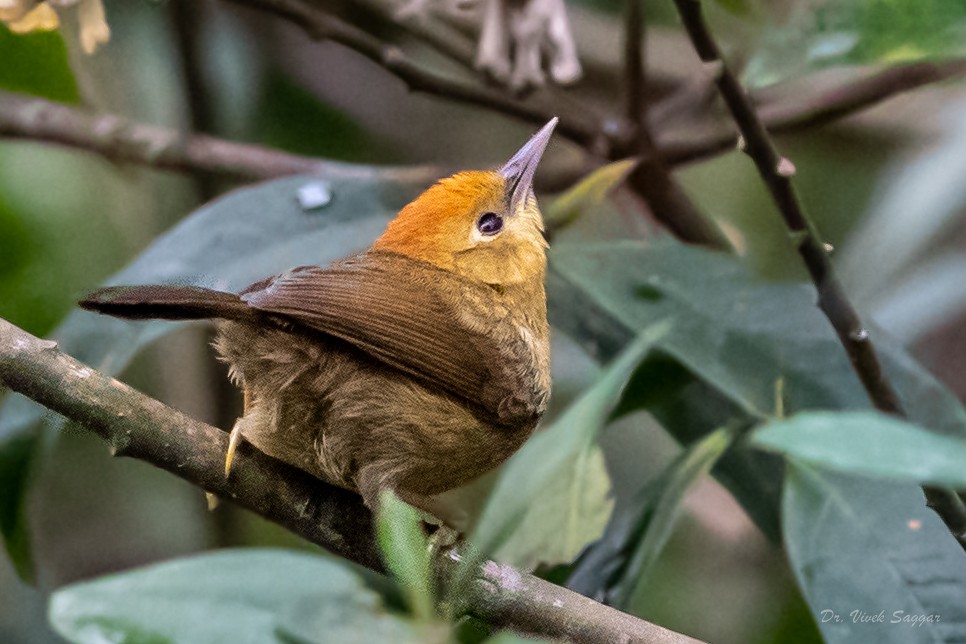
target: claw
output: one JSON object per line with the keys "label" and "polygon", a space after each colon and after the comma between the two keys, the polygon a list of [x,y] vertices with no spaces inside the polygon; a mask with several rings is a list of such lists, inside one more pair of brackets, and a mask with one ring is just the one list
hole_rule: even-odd
{"label": "claw", "polygon": [[241,439],[241,428],[240,419],[235,424],[230,434],[228,447],[227,449],[225,461],[225,477],[228,478],[230,474],[234,454]]}

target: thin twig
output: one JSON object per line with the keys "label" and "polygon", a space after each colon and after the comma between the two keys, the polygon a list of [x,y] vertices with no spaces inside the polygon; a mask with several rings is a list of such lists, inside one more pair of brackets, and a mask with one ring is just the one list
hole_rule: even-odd
{"label": "thin twig", "polygon": [[[899,416],[905,416],[899,397],[884,371],[868,332],[845,293],[815,226],[804,212],[791,180],[796,169],[790,160],[780,155],[737,78],[725,62],[704,21],[700,0],[675,0],[679,14],[698,55],[715,82],[743,138],[743,149],[754,162],[777,206],[818,291],[818,306],[830,321],[873,405],[882,412]],[[924,487],[928,503],[938,513],[962,545],[966,548],[966,508],[958,497],[950,491]]]}
{"label": "thin twig", "polygon": [[[792,100],[775,102],[761,106],[758,110],[760,118],[770,133],[775,134],[801,131],[825,125],[866,110],[901,94],[915,89],[966,75],[966,60],[957,59],[941,62],[917,62],[886,68],[863,78],[850,80],[836,87],[803,96],[796,95]],[[668,164],[675,165],[702,160],[735,148],[738,137],[732,128],[725,128],[717,132],[680,142],[658,142],[659,153]],[[666,130],[661,122],[654,125],[658,131]]]}
{"label": "thin twig", "polygon": [[645,102],[647,90],[645,68],[646,45],[642,4],[643,0],[627,0],[625,8],[624,55],[624,89],[626,96],[626,109],[625,116],[635,129],[645,129]]}
{"label": "thin twig", "polygon": [[[425,68],[411,60],[401,48],[385,43],[369,33],[317,7],[298,0],[229,0],[236,4],[252,7],[284,18],[299,26],[312,40],[328,39],[350,48],[368,58],[402,80],[410,90],[475,105],[520,118],[531,123],[542,124],[554,116],[552,105],[537,105],[512,98],[492,89],[454,80]],[[587,146],[597,143],[602,136],[600,128],[580,113],[562,116],[556,131],[582,145]]]}
{"label": "thin twig", "polygon": [[[358,495],[328,484],[242,443],[235,455],[231,478],[223,476],[227,433],[189,417],[60,352],[54,342],[41,340],[0,318],[0,383],[83,425],[106,441],[115,456],[125,456],[148,462],[217,495],[230,498],[312,542],[371,569],[384,570],[372,533],[372,517]],[[488,561],[468,588],[465,598],[471,612],[490,623],[528,632],[591,643],[624,642],[664,642],[668,644],[694,644],[698,641],[589,600],[571,591],[503,565]],[[451,566],[452,554],[443,552],[439,557]]]}
{"label": "thin twig", "polygon": [[628,178],[628,185],[646,201],[652,213],[682,239],[719,249],[732,250],[731,244],[714,222],[703,215],[674,178],[661,156],[657,151],[647,116],[648,102],[645,56],[645,26],[641,0],[626,0],[624,44],[624,83],[627,94],[626,101],[627,128],[631,131],[627,150],[615,149],[616,156],[635,155],[641,159]]}
{"label": "thin twig", "polygon": [[0,91],[0,138],[6,138],[48,142],[94,152],[116,162],[129,162],[172,171],[197,171],[239,179],[265,179],[296,174],[319,174],[337,178],[383,178],[412,183],[428,183],[441,175],[441,169],[430,166],[393,167],[361,166],[295,155],[255,145],[236,143],[209,136],[181,133],[174,130],[136,123],[112,114],[97,114],[43,99]]}
{"label": "thin twig", "polygon": [[382,0],[356,0],[361,5],[384,20],[398,26],[408,33],[447,57],[469,70],[474,70],[475,48],[472,40],[451,24],[437,19],[424,11],[422,15],[400,16],[397,11],[403,3],[396,4]]}

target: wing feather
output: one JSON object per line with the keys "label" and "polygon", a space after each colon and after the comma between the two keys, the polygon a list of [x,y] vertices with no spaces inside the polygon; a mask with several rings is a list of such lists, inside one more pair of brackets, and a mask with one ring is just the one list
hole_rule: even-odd
{"label": "wing feather", "polygon": [[312,266],[295,268],[277,277],[251,285],[240,296],[252,308],[287,318],[301,325],[343,339],[389,365],[475,405],[502,424],[531,420],[535,412],[531,405],[520,404],[521,391],[530,392],[534,384],[525,382],[528,370],[512,363],[527,352],[510,320],[510,312],[490,287],[465,280],[431,265],[394,253],[368,252],[325,268]]}

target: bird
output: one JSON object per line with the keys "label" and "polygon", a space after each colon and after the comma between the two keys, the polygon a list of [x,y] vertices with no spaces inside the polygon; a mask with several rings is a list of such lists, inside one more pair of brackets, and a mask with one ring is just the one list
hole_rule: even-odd
{"label": "bird", "polygon": [[230,477],[233,454],[241,440],[324,481],[358,493],[370,510],[378,511],[380,495],[386,490],[452,528],[465,525],[465,511],[439,496],[494,469],[512,455],[535,430],[550,397],[550,338],[544,281],[548,243],[533,186],[534,175],[558,120],[554,118],[533,135],[501,168],[459,172],[436,183],[399,211],[369,249],[326,266],[299,266],[254,283],[236,294],[187,285],[111,286],[93,292],[78,303],[85,309],[126,319],[213,320],[217,332],[213,345],[244,395],[244,412],[232,428],[224,473]]}

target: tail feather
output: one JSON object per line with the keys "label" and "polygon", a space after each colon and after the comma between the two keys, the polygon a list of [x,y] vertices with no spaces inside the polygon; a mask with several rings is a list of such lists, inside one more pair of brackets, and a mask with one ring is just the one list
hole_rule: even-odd
{"label": "tail feather", "polygon": [[235,294],[191,286],[165,285],[146,285],[142,286],[120,286],[103,288],[91,293],[78,303],[81,307],[88,310],[127,319],[154,319],[185,320],[215,318],[245,321],[250,320],[257,314]]}

